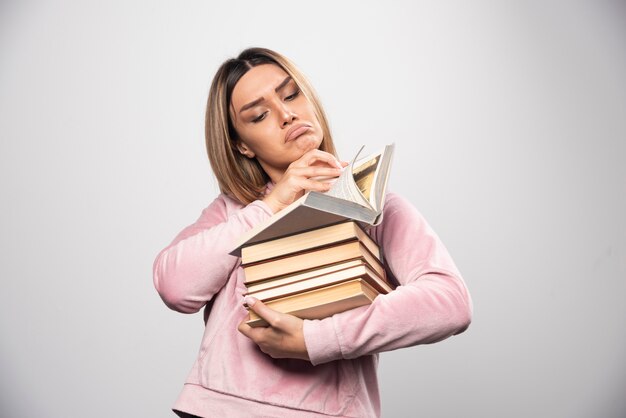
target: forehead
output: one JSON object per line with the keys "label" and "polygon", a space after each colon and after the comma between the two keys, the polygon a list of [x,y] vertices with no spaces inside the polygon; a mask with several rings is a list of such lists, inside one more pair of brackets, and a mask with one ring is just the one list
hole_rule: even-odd
{"label": "forehead", "polygon": [[231,102],[235,109],[239,109],[243,105],[248,103],[261,97],[267,98],[270,94],[274,93],[274,89],[289,75],[283,69],[276,65],[272,64],[263,64],[252,68],[238,81],[234,88],[232,93]]}

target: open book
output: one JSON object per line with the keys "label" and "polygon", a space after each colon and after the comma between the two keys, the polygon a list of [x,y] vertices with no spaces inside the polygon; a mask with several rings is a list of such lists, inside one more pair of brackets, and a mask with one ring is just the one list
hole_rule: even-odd
{"label": "open book", "polygon": [[358,158],[363,146],[337,179],[329,191],[323,192],[309,191],[300,198],[242,236],[234,243],[231,255],[240,256],[242,247],[273,239],[322,227],[345,221],[349,219],[372,225],[378,225],[382,220],[382,212],[384,204],[386,188],[395,144],[391,143],[381,150],[363,158]]}

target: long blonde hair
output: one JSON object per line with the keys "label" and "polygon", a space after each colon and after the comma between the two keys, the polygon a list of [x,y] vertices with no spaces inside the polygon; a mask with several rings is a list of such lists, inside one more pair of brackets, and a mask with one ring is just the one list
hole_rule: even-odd
{"label": "long blonde hair", "polygon": [[233,89],[242,76],[253,67],[264,64],[275,64],[284,70],[296,83],[304,95],[313,105],[323,133],[323,138],[319,149],[337,156],[326,116],[316,93],[306,78],[290,60],[275,51],[263,48],[248,48],[241,52],[238,57],[229,59],[220,66],[213,79],[208,96],[206,112],[205,133],[207,154],[213,171],[218,181],[220,191],[246,205],[261,197],[269,178],[256,159],[251,159],[241,154],[236,148],[237,134],[232,123],[229,110]]}

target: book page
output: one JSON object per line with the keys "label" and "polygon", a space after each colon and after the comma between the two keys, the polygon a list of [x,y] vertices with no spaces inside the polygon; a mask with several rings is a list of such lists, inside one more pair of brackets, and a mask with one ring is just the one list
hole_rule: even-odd
{"label": "book page", "polygon": [[374,158],[366,161],[362,164],[355,168],[353,173],[354,181],[364,197],[368,200],[373,207],[375,207],[375,201],[372,199],[374,194],[372,189],[374,182],[375,174],[379,165],[380,157],[379,155]]}
{"label": "book page", "polygon": [[372,206],[368,200],[363,195],[355,183],[353,174],[354,172],[354,166],[357,159],[363,148],[363,145],[357,153],[348,166],[344,168],[344,170],[338,179],[334,184],[329,191],[323,194],[331,196],[341,199],[351,201],[365,207],[372,209]]}
{"label": "book page", "polygon": [[386,145],[380,156],[380,160],[376,170],[373,176],[373,186],[371,189],[371,193],[370,200],[376,211],[381,211],[388,181],[391,162],[395,148],[395,144]]}

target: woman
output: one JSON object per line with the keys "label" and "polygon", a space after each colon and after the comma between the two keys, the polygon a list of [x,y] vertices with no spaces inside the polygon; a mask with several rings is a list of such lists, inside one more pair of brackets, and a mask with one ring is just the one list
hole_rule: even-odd
{"label": "woman", "polygon": [[[204,307],[205,329],[198,357],[174,406],[174,411],[180,416],[223,417],[320,417],[325,416],[368,417],[381,415],[376,372],[378,353],[409,346],[436,342],[464,331],[471,321],[472,303],[463,279],[441,241],[414,207],[399,195],[389,192],[386,197],[382,223],[368,232],[384,251],[387,267],[400,284],[393,292],[377,297],[371,305],[350,310],[322,320],[304,320],[271,310],[260,301],[242,297],[246,290],[240,259],[229,255],[233,242],[242,234],[287,206],[308,190],[327,191],[331,185],[315,178],[338,176],[345,163],[338,160],[323,109],[307,80],[288,59],[269,49],[251,48],[220,66],[211,86],[206,111],[206,144],[209,158],[222,193],[204,210],[197,221],[180,232],[170,244],[158,254],[154,263],[154,285],[167,306],[180,312],[193,313]],[[247,313],[244,302],[271,325],[253,329],[246,325]]]}

